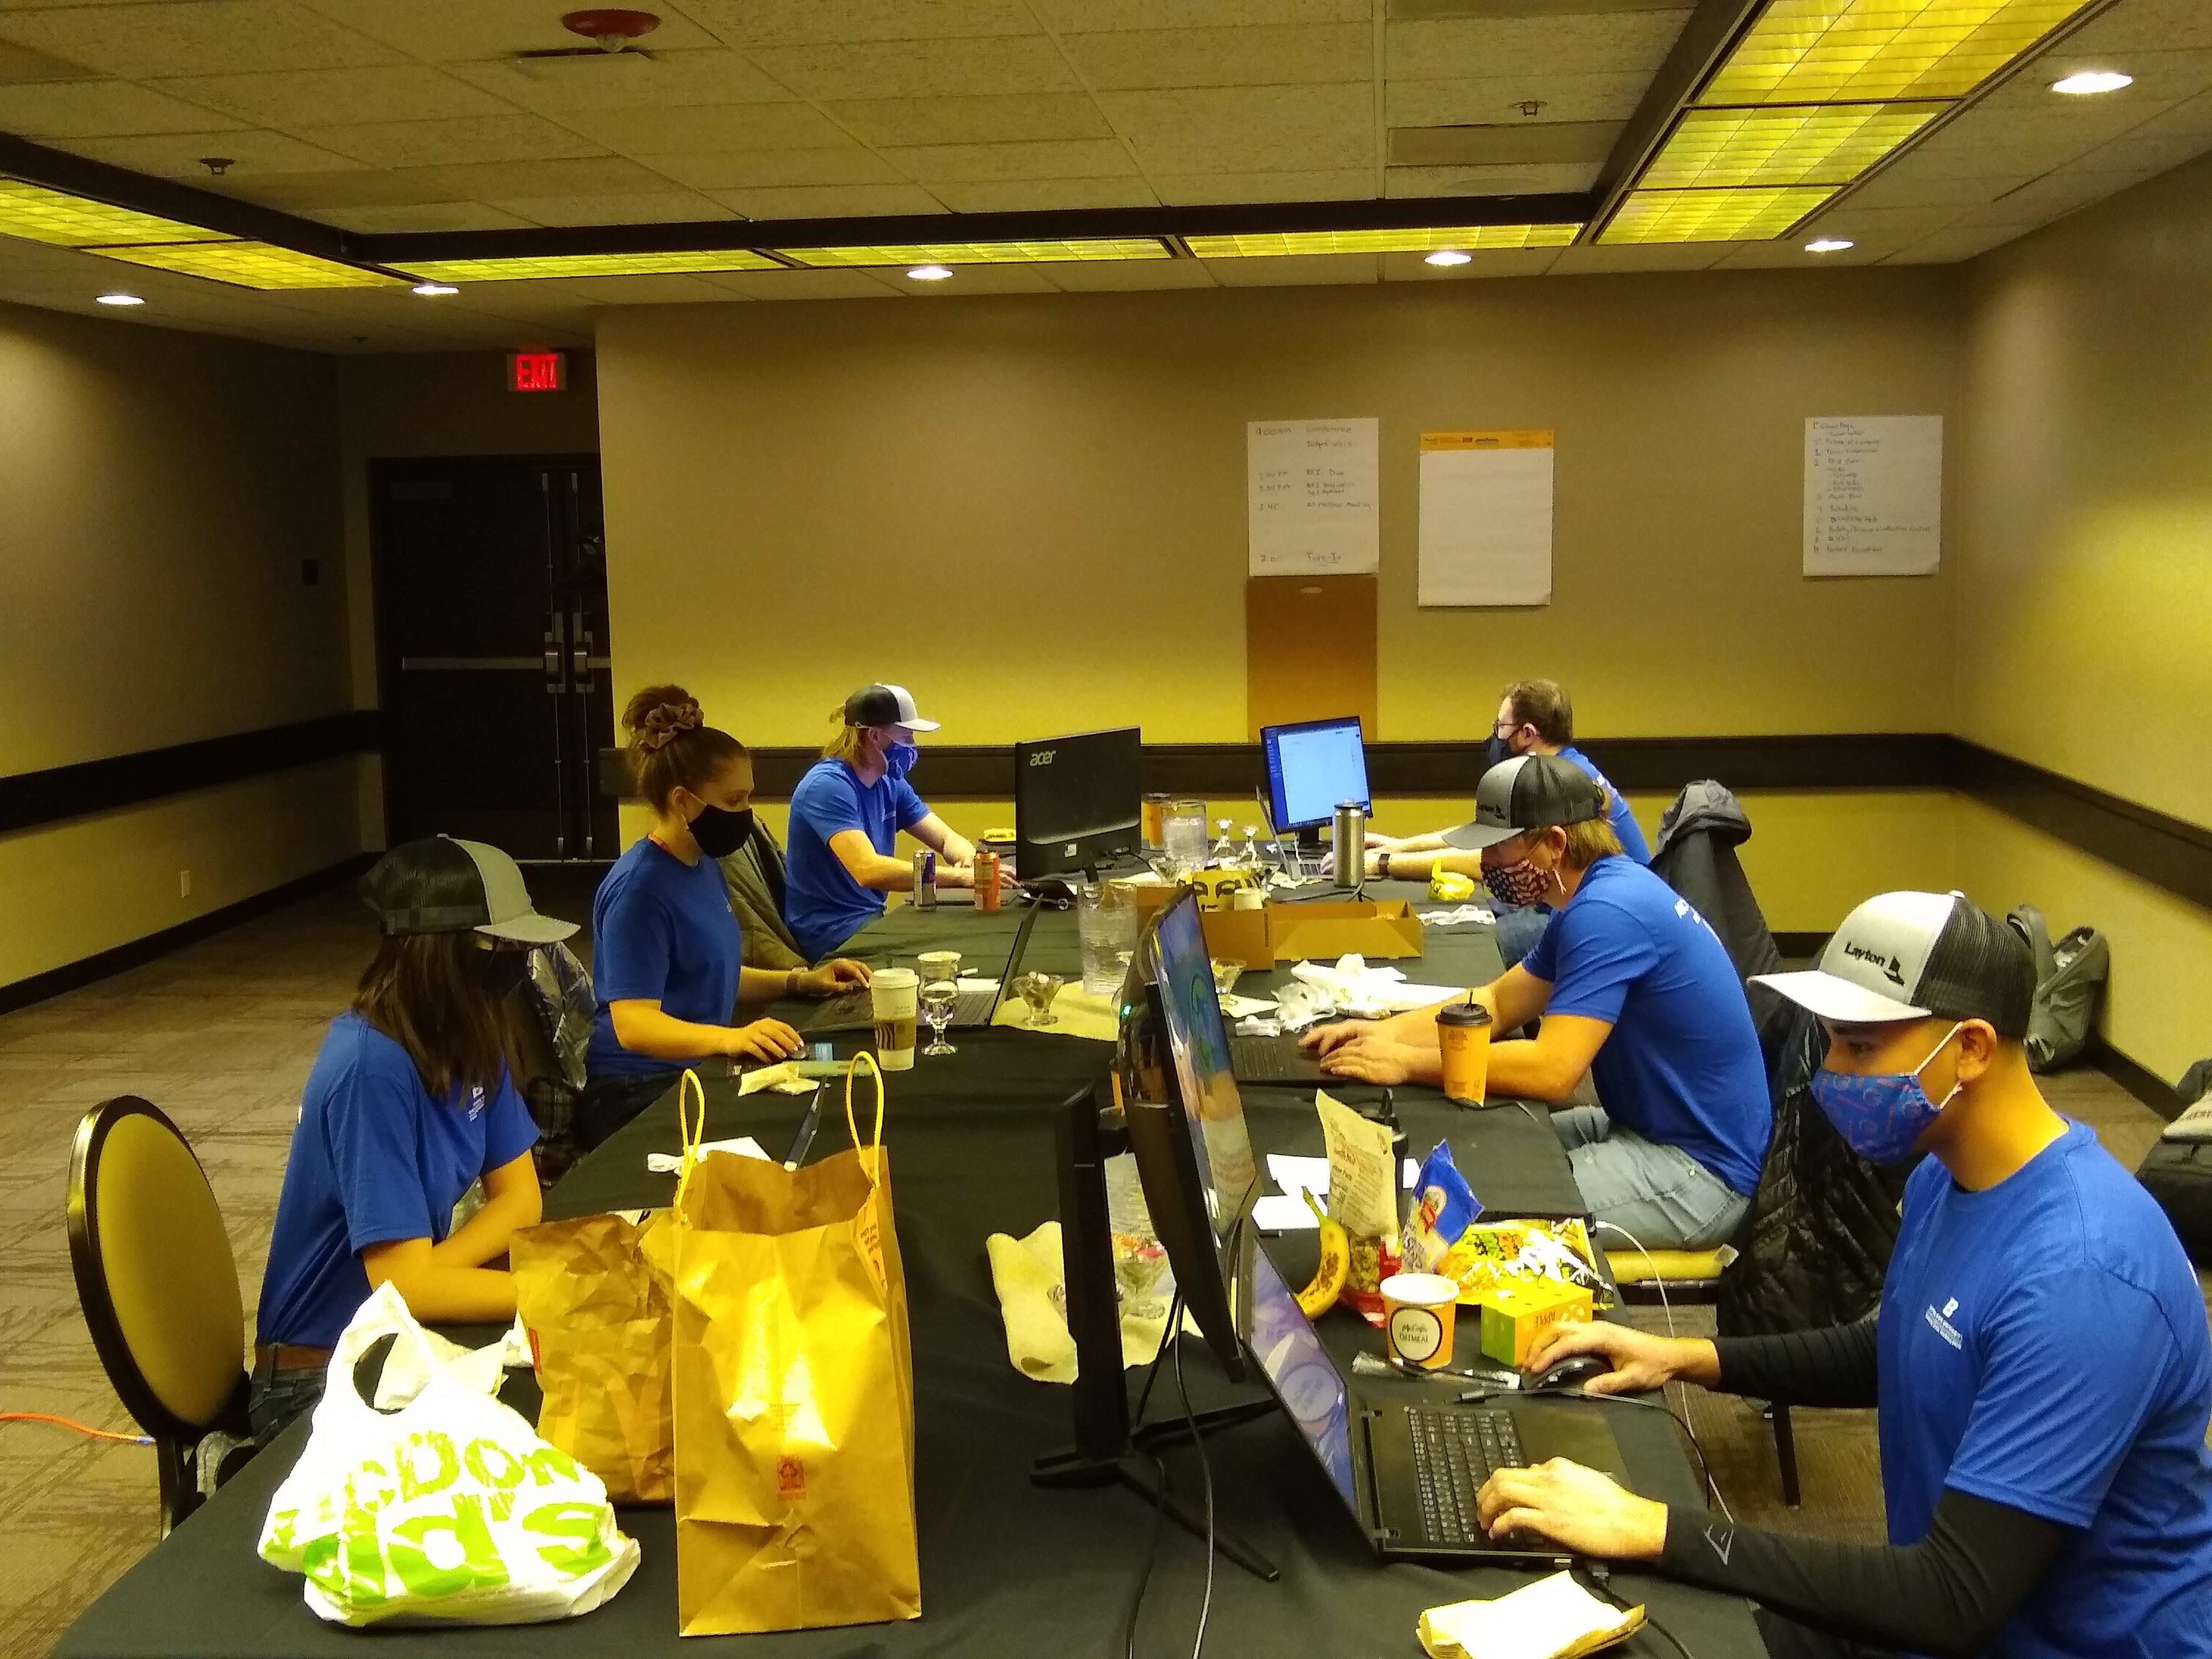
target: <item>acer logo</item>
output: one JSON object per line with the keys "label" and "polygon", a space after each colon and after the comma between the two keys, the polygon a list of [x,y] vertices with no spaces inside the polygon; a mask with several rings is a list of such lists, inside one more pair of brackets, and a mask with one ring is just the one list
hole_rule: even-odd
{"label": "acer logo", "polygon": [[1032,751],[1029,760],[1030,766],[1034,767],[1052,764],[1057,750]]}

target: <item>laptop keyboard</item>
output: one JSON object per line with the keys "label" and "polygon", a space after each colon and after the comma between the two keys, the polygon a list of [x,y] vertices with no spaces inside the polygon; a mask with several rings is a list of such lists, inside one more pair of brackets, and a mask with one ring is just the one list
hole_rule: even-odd
{"label": "laptop keyboard", "polygon": [[1480,1543],[1487,1541],[1477,1516],[1476,1494],[1493,1469],[1524,1466],[1513,1419],[1508,1411],[1460,1408],[1443,1410],[1415,1407],[1406,1410],[1423,1521],[1428,1540],[1444,1543]]}
{"label": "laptop keyboard", "polygon": [[1234,1036],[1231,1036],[1232,1072],[1238,1080],[1255,1082],[1310,1082],[1322,1075],[1317,1060],[1297,1047],[1294,1038]]}
{"label": "laptop keyboard", "polygon": [[[825,1000],[798,1023],[801,1030],[872,1028],[873,1018],[872,994],[864,989]],[[999,993],[995,984],[961,989],[947,1025],[953,1027],[970,1027],[988,1024],[996,1008]],[[918,1024],[925,1028],[927,1022],[918,1018]]]}

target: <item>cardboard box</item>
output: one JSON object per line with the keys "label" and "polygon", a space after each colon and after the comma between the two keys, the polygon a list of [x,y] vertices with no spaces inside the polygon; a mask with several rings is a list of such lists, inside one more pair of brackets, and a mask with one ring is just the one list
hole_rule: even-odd
{"label": "cardboard box", "polygon": [[1589,1288],[1558,1281],[1539,1279],[1504,1283],[1481,1292],[1476,1304],[1480,1311],[1480,1349],[1485,1357],[1501,1364],[1522,1368],[1540,1334],[1551,1326],[1564,1322],[1588,1322],[1593,1316],[1593,1297]]}
{"label": "cardboard box", "polygon": [[[1314,902],[1297,903],[1269,903],[1260,911],[1214,910],[1202,913],[1202,924],[1210,957],[1242,961],[1256,972],[1280,963],[1306,960],[1333,962],[1352,952],[1374,961],[1419,957],[1423,952],[1423,923],[1406,901]],[[1139,924],[1182,890],[1168,883],[1122,883],[1136,906]]]}

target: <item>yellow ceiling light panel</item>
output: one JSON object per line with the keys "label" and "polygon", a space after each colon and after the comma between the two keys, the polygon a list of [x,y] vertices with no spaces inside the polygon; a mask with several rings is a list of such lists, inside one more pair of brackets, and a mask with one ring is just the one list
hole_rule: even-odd
{"label": "yellow ceiling light panel", "polygon": [[259,290],[387,287],[404,285],[398,278],[263,242],[234,240],[208,243],[106,247],[87,250],[104,257]]}
{"label": "yellow ceiling light panel", "polygon": [[1166,246],[1154,237],[1112,238],[824,247],[795,247],[778,249],[784,258],[808,267],[901,266],[1109,261],[1171,258]]}
{"label": "yellow ceiling light panel", "polygon": [[112,245],[227,240],[225,234],[76,196],[11,178],[0,178],[0,234],[59,246],[83,248]]}
{"label": "yellow ceiling light panel", "polygon": [[1188,236],[1184,239],[1194,255],[1200,258],[1393,252],[1425,252],[1444,250],[1507,250],[1563,247],[1571,244],[1582,228],[1578,223],[1493,225],[1461,228],[1274,233]]}
{"label": "yellow ceiling light panel", "polygon": [[408,263],[403,267],[422,278],[452,283],[635,275],[702,273],[782,269],[778,262],[749,249],[693,252],[505,257]]}
{"label": "yellow ceiling light panel", "polygon": [[1806,104],[1965,96],[2094,0],[1773,0],[1695,100],[1701,105]]}
{"label": "yellow ceiling light panel", "polygon": [[1638,183],[1644,189],[1847,184],[1912,137],[1945,107],[1940,105],[1892,106],[1872,105],[1827,108],[1700,109],[1688,111]]}
{"label": "yellow ceiling light panel", "polygon": [[1604,244],[1640,244],[1765,240],[1777,235],[1835,195],[1837,186],[1682,190],[1637,190],[1630,194],[1599,239]]}

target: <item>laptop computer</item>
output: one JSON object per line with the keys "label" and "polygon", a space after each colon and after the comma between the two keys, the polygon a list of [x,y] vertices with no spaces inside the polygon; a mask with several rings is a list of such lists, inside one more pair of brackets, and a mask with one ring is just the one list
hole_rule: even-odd
{"label": "laptop computer", "polygon": [[[1561,1455],[1629,1484],[1617,1442],[1600,1407],[1567,1399],[1528,1398],[1505,1404],[1461,1404],[1434,1385],[1409,1384],[1370,1401],[1352,1387],[1255,1238],[1246,1247],[1244,1342],[1272,1392],[1378,1556],[1438,1564],[1565,1561],[1571,1553],[1533,1534],[1495,1542],[1485,1535],[1475,1516],[1475,1496],[1492,1468],[1530,1466]],[[1446,1399],[1432,1401],[1419,1391],[1425,1389]]]}
{"label": "laptop computer", "polygon": [[[1033,908],[1021,920],[1005,968],[996,983],[962,989],[947,1027],[953,1030],[970,1030],[990,1026],[1018,973],[1037,912]],[[871,992],[863,988],[817,1002],[790,1024],[803,1035],[823,1036],[872,1030],[874,1023]]]}
{"label": "laptop computer", "polygon": [[1299,1034],[1285,1033],[1274,1036],[1231,1034],[1229,1040],[1231,1073],[1239,1083],[1274,1084],[1298,1086],[1323,1085],[1332,1080],[1323,1070],[1317,1055],[1299,1047]]}

